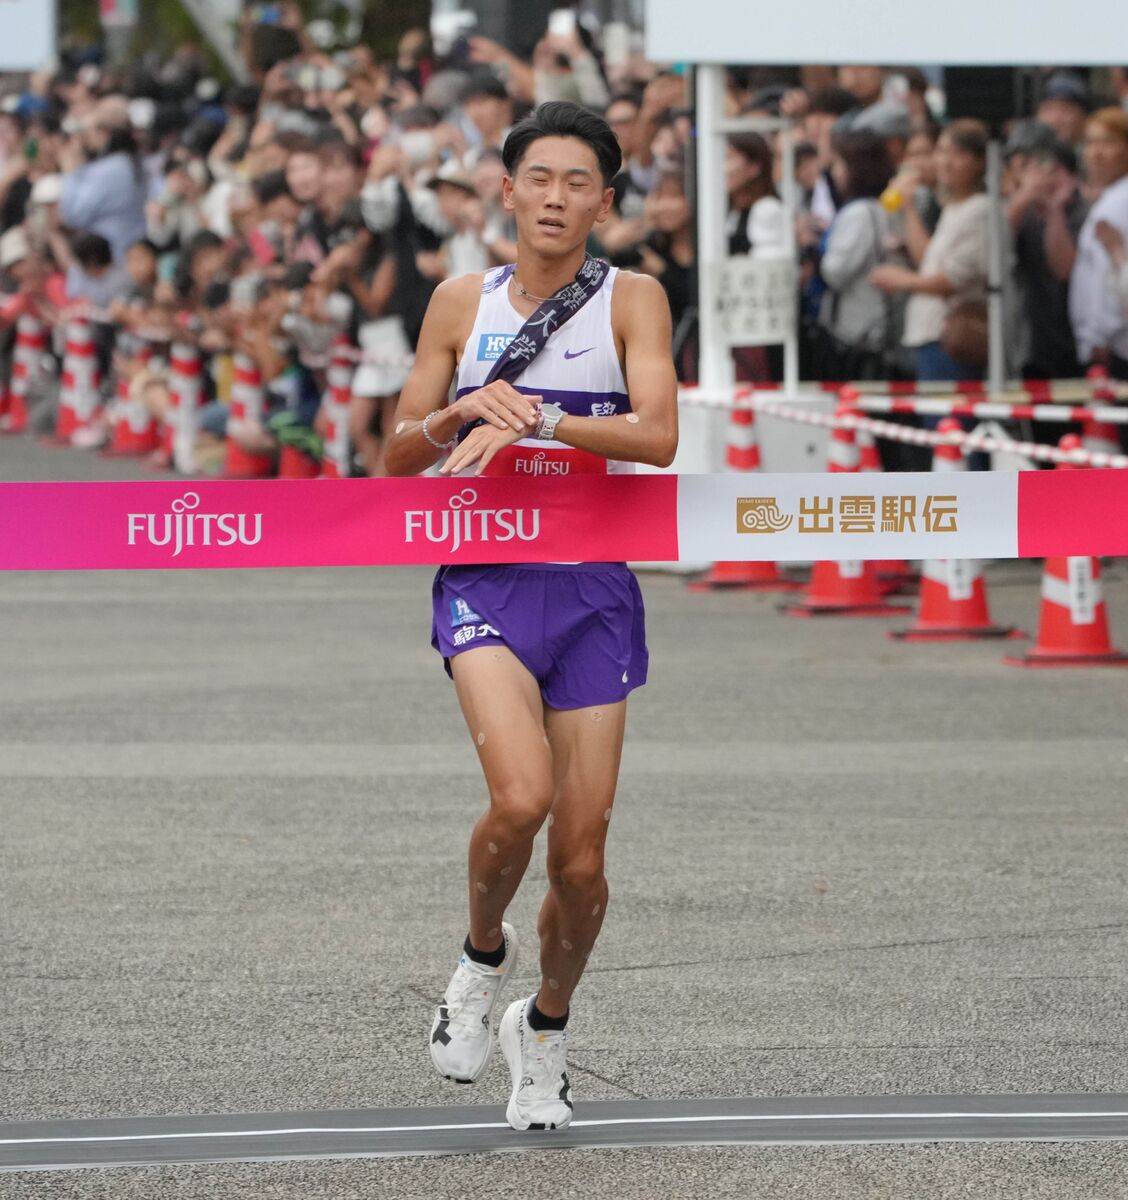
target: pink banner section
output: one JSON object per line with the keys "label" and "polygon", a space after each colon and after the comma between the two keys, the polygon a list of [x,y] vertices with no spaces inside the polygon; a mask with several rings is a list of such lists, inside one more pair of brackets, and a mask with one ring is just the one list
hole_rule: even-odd
{"label": "pink banner section", "polygon": [[1018,474],[1018,557],[1075,556],[1109,556],[1128,555],[1128,470],[1059,470],[1052,471],[1023,471]]}
{"label": "pink banner section", "polygon": [[677,476],[586,476],[545,478],[534,482],[512,478],[353,480],[212,481],[0,484],[0,570],[45,570],[308,567],[320,566],[569,561],[677,560]]}
{"label": "pink banner section", "polygon": [[[889,557],[963,558],[1128,555],[1128,471],[1058,470],[992,475],[873,475],[848,478],[849,488],[874,494],[837,496],[842,476],[738,474],[709,477],[642,475],[459,479],[212,481],[0,484],[0,570],[231,568],[580,561],[673,561],[706,557],[756,560]],[[883,519],[896,506],[917,516],[910,533]],[[749,507],[780,517],[774,526],[751,525],[740,514]],[[803,523],[839,508],[814,535]],[[857,533],[863,506],[872,536]],[[943,520],[929,533],[930,503]],[[916,495],[942,486],[946,496]]]}

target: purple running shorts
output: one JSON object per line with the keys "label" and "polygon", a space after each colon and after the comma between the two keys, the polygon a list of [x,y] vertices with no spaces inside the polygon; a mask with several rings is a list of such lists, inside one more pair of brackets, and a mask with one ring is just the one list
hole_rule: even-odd
{"label": "purple running shorts", "polygon": [[440,568],[433,585],[432,646],[442,654],[449,675],[451,658],[464,651],[494,644],[507,647],[536,679],[546,705],[562,711],[621,702],[632,690],[646,682],[648,667],[643,601],[635,575],[622,563],[455,566]]}

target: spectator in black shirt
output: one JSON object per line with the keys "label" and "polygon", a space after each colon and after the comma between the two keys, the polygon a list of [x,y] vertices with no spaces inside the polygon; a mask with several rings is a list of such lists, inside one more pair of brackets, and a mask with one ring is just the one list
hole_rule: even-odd
{"label": "spectator in black shirt", "polygon": [[640,165],[639,158],[641,125],[639,99],[633,94],[625,93],[614,97],[606,109],[605,117],[620,144],[623,168],[611,181],[614,197],[611,213],[598,229],[598,238],[614,265],[633,266],[639,262],[639,247],[647,231],[644,215],[645,204],[652,181],[652,169]]}
{"label": "spectator in black shirt", "polygon": [[1026,154],[1007,208],[1014,239],[1015,275],[1021,294],[1028,335],[1028,345],[1022,372],[1026,378],[1053,379],[1077,378],[1080,372],[1068,308],[1069,283],[1076,258],[1078,237],[1089,208],[1079,188],[1076,156],[1070,146],[1053,138],[1049,143]]}
{"label": "spectator in black shirt", "polygon": [[669,169],[662,172],[646,204],[646,219],[652,230],[640,246],[641,269],[657,278],[665,290],[670,305],[674,330],[674,353],[680,379],[689,378],[691,370],[690,332],[695,322],[696,278],[692,213],[687,199],[684,171]]}

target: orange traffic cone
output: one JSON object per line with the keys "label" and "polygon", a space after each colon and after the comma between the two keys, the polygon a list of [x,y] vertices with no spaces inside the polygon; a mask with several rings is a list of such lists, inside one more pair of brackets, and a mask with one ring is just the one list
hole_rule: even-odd
{"label": "orange traffic cone", "polygon": [[[996,638],[1021,638],[1027,636],[1013,628],[992,625],[989,615],[985,583],[979,563],[967,560],[926,560],[923,565],[920,593],[921,601],[916,623],[909,630],[891,631],[886,635],[892,639],[910,642],[972,640]],[[936,446],[933,459],[933,472],[966,471],[966,459],[959,445],[951,444]],[[960,422],[946,417],[937,427],[940,433],[961,432]]]}
{"label": "orange traffic cone", "polygon": [[1106,605],[1103,598],[1099,560],[1089,557],[1047,558],[1043,574],[1041,617],[1036,645],[1021,657],[1006,656],[1003,661],[1006,665],[1026,667],[1128,667],[1128,656],[1111,645]]}
{"label": "orange traffic cone", "polygon": [[[715,563],[705,577],[688,585],[690,591],[738,590],[751,591],[794,591],[800,589],[800,584],[785,577],[774,562],[738,562],[723,561]],[[756,473],[760,472],[761,460],[755,426],[756,415],[753,409],[733,408],[731,415],[726,453],[726,466],[731,472]]]}
{"label": "orange traffic cone", "polygon": [[46,324],[35,317],[26,314],[18,317],[9,389],[6,396],[7,408],[6,415],[0,421],[0,434],[15,435],[26,431],[29,421],[28,397],[33,381],[40,372],[43,358],[47,350],[48,332]]}
{"label": "orange traffic cone", "polygon": [[[815,564],[803,598],[798,604],[783,606],[781,611],[790,616],[804,618],[826,615],[836,615],[860,618],[888,616],[910,611],[907,606],[888,603],[878,577],[876,563],[852,560],[836,562],[819,562]],[[860,456],[853,428],[836,427],[832,430],[827,469],[831,473],[858,473],[860,465]],[[835,416],[855,415],[849,404],[840,404]]]}
{"label": "orange traffic cone", "polygon": [[348,478],[350,474],[350,447],[348,431],[348,412],[350,403],[354,364],[349,343],[342,336],[334,346],[327,375],[327,388],[323,399],[328,423],[321,475],[326,478]]}
{"label": "orange traffic cone", "polygon": [[[1084,449],[1090,452],[1116,454],[1120,453],[1119,433],[1116,425],[1088,418],[1082,422],[1081,443]],[[1115,403],[1115,394],[1110,385],[1108,372],[1106,368],[1098,366],[1089,370],[1088,377],[1092,385],[1092,403],[1110,405]]]}
{"label": "orange traffic cone", "polygon": [[920,592],[921,602],[917,622],[909,630],[891,631],[886,635],[891,639],[910,642],[925,642],[1023,638],[1027,635],[1013,628],[993,625],[989,617],[985,584],[979,563],[967,560],[926,560],[923,565]]}
{"label": "orange traffic cone", "polygon": [[160,434],[159,423],[155,415],[150,412],[136,394],[129,379],[123,376],[117,380],[117,396],[112,408],[112,431],[110,444],[101,451],[102,457],[115,457],[138,456],[152,453],[160,444]]}
{"label": "orange traffic cone", "polygon": [[66,326],[64,354],[55,431],[50,441],[58,445],[70,445],[80,435],[91,427],[99,406],[101,382],[93,336],[92,323],[88,317],[80,316],[71,319]]}
{"label": "orange traffic cone", "polygon": [[[919,582],[919,576],[905,560],[877,560],[875,564],[879,581],[887,595],[912,591]],[[859,470],[863,473],[883,472],[883,468],[875,437],[868,429],[857,429],[855,433],[859,454]],[[839,393],[839,407],[849,407],[850,411],[861,415],[861,410],[856,406],[861,394],[854,388],[847,385]]]}
{"label": "orange traffic cone", "polygon": [[251,356],[240,353],[233,357],[233,379],[226,449],[222,477],[226,479],[247,479],[271,477],[275,469],[275,454],[253,454],[242,447],[231,433],[230,422],[252,421],[261,425],[264,405],[264,391],[261,372]]}
{"label": "orange traffic cone", "polygon": [[[1114,648],[1111,643],[1106,605],[1104,601],[1099,560],[1086,556],[1046,558],[1043,575],[1041,615],[1037,642],[1024,656],[1004,656],[1003,664],[1022,667],[1128,667],[1128,655]],[[1065,435],[1058,444],[1062,450],[1074,450],[1080,447],[1080,439],[1075,435]],[[1058,463],[1058,469],[1076,469],[1072,464]]]}

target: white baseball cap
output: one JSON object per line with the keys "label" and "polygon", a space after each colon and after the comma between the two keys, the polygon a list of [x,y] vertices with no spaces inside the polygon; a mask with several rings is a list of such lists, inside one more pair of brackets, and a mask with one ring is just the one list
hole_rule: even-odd
{"label": "white baseball cap", "polygon": [[31,253],[31,246],[26,232],[21,225],[10,229],[0,237],[0,270],[7,270],[21,261],[29,257]]}
{"label": "white baseball cap", "polygon": [[62,188],[62,176],[58,174],[50,174],[42,177],[34,184],[28,202],[35,205],[55,204],[60,200]]}

